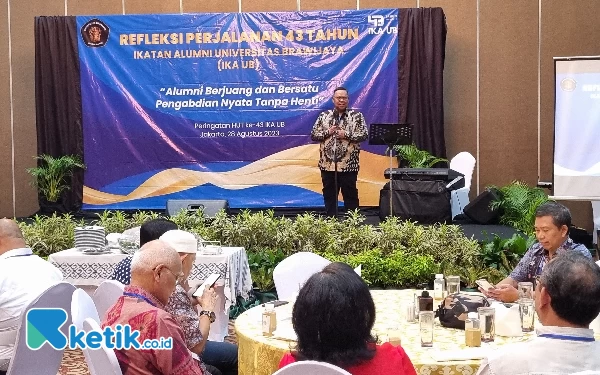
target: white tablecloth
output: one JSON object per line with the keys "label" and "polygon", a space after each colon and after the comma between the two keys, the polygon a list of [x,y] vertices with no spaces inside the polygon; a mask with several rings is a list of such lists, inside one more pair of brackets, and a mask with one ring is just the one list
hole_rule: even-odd
{"label": "white tablecloth", "polygon": [[[224,247],[221,255],[204,255],[198,252],[194,266],[190,274],[189,281],[191,285],[200,284],[212,273],[219,273],[221,277],[217,283],[216,291],[223,301],[217,301],[221,311],[216,311],[217,319],[211,327],[211,332],[209,339],[222,342],[227,333],[229,307],[236,302],[238,295],[248,299],[248,294],[252,289],[252,283],[247,255],[243,247]],[[48,260],[62,271],[66,281],[78,286],[97,286],[105,280],[110,278],[117,264],[128,256],[119,250],[112,250],[111,254],[92,255],[84,254],[76,249],[68,249],[48,256]]]}

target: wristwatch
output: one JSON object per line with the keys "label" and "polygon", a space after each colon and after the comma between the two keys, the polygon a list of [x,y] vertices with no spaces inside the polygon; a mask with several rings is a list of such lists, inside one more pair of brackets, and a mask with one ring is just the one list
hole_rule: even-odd
{"label": "wristwatch", "polygon": [[211,323],[212,323],[216,320],[216,316],[214,312],[205,310],[201,310],[203,311],[200,311],[199,316],[200,317],[204,315],[205,315],[209,318],[210,322]]}

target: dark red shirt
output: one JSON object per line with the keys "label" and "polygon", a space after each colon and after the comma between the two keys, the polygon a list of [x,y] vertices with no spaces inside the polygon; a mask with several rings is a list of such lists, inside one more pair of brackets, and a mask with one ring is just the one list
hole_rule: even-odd
{"label": "dark red shirt", "polygon": [[[345,369],[353,375],[371,375],[375,374],[398,375],[416,375],[415,369],[412,363],[401,346],[393,346],[387,342],[382,345],[377,347],[376,355],[371,360],[358,365]],[[279,369],[296,361],[291,353],[287,353],[280,362]]]}

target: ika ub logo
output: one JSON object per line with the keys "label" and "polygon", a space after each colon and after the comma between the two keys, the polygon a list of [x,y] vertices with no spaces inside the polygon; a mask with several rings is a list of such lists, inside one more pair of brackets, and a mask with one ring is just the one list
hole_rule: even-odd
{"label": "ika ub logo", "polygon": [[67,321],[68,315],[64,309],[54,308],[33,308],[26,313],[26,346],[32,350],[39,350],[46,343],[56,350],[71,349],[97,349],[104,347],[111,349],[152,349],[156,350],[167,349],[172,349],[172,338],[147,339],[140,343],[140,331],[132,330],[129,325],[116,325],[114,329],[106,326],[103,330],[92,330],[88,331],[78,330],[72,323],[68,328],[68,337],[60,330]]}
{"label": "ika ub logo", "polygon": [[386,16],[380,15],[368,15],[368,23],[372,26],[368,28],[368,34],[373,34],[377,35],[386,34],[397,34],[398,30],[397,26],[384,26],[386,23],[386,18],[389,22],[391,20],[397,19],[397,16],[390,15]]}

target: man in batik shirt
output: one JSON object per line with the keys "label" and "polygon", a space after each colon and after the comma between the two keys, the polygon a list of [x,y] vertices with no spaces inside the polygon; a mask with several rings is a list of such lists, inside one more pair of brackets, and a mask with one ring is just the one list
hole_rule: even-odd
{"label": "man in batik shirt", "polygon": [[334,90],[333,100],[334,109],[322,112],[318,117],[311,131],[311,140],[320,142],[320,158],[318,166],[321,171],[323,187],[323,197],[327,216],[334,216],[338,202],[338,196],[340,189],[344,200],[344,206],[346,210],[353,210],[359,208],[359,200],[357,186],[357,179],[359,167],[360,142],[366,140],[368,135],[365,119],[362,113],[348,108],[349,99],[348,92],[345,88],[339,87]]}
{"label": "man in batik shirt", "polygon": [[178,254],[175,250],[161,241],[156,240],[148,243],[134,255],[131,266],[131,285],[126,287],[124,293],[108,311],[102,326],[114,328],[118,325],[130,325],[132,331],[136,330],[140,332],[139,342],[143,342],[148,339],[172,338],[172,350],[136,349],[121,349],[115,350],[123,375],[201,375],[205,374],[193,357],[186,345],[183,333],[177,321],[164,308],[174,290],[179,279],[183,278],[182,264]]}
{"label": "man in batik shirt", "polygon": [[583,245],[574,243],[567,234],[571,225],[571,214],[566,206],[552,201],[541,205],[536,209],[535,231],[538,242],[532,245],[525,254],[516,267],[507,278],[503,280],[494,288],[487,291],[481,290],[487,296],[505,302],[515,302],[519,297],[517,287],[519,282],[534,282],[536,277],[541,274],[544,266],[558,255],[572,251],[578,252],[591,259],[590,251]]}

